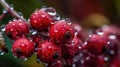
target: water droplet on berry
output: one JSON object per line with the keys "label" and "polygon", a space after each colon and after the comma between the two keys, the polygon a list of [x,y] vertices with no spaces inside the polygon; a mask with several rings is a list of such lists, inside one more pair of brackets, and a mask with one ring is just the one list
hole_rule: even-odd
{"label": "water droplet on berry", "polygon": [[101,32],[97,32],[98,35],[103,35],[105,33]]}
{"label": "water droplet on berry", "polygon": [[76,64],[72,64],[72,67],[76,67]]}
{"label": "water droplet on berry", "polygon": [[35,30],[30,30],[30,34],[33,35],[37,34],[37,31]]}
{"label": "water droplet on berry", "polygon": [[54,16],[56,15],[56,12],[54,8],[50,7],[46,9],[46,11],[49,15]]}
{"label": "water droplet on berry", "polygon": [[109,60],[108,57],[104,57],[104,61],[108,61]]}
{"label": "water droplet on berry", "polygon": [[108,41],[107,43],[109,46],[110,42],[110,41]]}
{"label": "water droplet on berry", "polygon": [[81,62],[82,65],[84,62],[83,58],[80,62]]}
{"label": "water droplet on berry", "polygon": [[113,55],[115,54],[114,50],[110,50],[110,54]]}
{"label": "water droplet on berry", "polygon": [[114,35],[110,35],[109,38],[112,39],[116,39],[116,36]]}

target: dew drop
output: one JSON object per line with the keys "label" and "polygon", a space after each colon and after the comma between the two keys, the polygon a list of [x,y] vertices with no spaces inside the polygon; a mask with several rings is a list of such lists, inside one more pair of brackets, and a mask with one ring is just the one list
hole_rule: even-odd
{"label": "dew drop", "polygon": [[5,25],[2,25],[0,28],[3,33],[5,30]]}
{"label": "dew drop", "polygon": [[23,13],[22,12],[18,12],[18,14],[19,14],[22,19],[23,17]]}
{"label": "dew drop", "polygon": [[112,50],[110,50],[110,54],[113,55],[116,53]]}
{"label": "dew drop", "polygon": [[26,61],[29,59],[25,57],[23,56],[22,55],[21,60]]}
{"label": "dew drop", "polygon": [[114,35],[110,35],[109,38],[112,39],[116,39],[116,36]]}
{"label": "dew drop", "polygon": [[108,57],[104,57],[104,61],[108,61],[109,60]]}
{"label": "dew drop", "polygon": [[0,55],[4,55],[4,53],[1,49],[0,51]]}
{"label": "dew drop", "polygon": [[46,12],[50,15],[55,16],[56,14],[56,12],[54,8],[50,7],[48,8],[47,8]]}
{"label": "dew drop", "polygon": [[101,32],[97,32],[98,35],[103,35],[105,33]]}
{"label": "dew drop", "polygon": [[13,4],[10,4],[10,7],[13,11],[14,7]]}
{"label": "dew drop", "polygon": [[7,13],[7,12],[4,8],[2,11],[3,13]]}

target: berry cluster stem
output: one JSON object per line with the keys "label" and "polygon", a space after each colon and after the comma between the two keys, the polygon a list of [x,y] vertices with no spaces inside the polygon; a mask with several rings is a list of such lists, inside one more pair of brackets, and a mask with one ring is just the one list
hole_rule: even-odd
{"label": "berry cluster stem", "polygon": [[21,17],[15,10],[11,9],[10,5],[4,0],[0,0],[0,3],[7,12],[8,10],[8,14],[9,13],[14,17],[18,19],[24,19],[22,18]]}

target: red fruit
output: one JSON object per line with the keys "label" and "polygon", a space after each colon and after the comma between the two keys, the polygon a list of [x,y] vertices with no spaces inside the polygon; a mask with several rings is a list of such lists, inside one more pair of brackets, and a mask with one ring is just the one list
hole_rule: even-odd
{"label": "red fruit", "polygon": [[44,31],[48,30],[49,26],[50,26],[52,21],[51,20],[51,19],[47,13],[48,12],[43,11],[45,10],[40,9],[38,10],[37,10],[34,12],[33,13],[30,18],[30,23],[33,28],[39,31]]}
{"label": "red fruit", "polygon": [[57,21],[56,24],[51,27],[49,33],[50,37],[54,42],[58,44],[59,43],[65,43],[73,39],[74,35],[74,31],[71,25],[69,25],[66,21],[62,20],[61,21]]}
{"label": "red fruit", "polygon": [[62,47],[65,55],[69,55],[67,57],[69,56],[72,57],[81,49],[82,45],[82,43],[80,39],[78,39],[76,35],[75,35],[72,41],[68,42],[66,45]]}
{"label": "red fruit", "polygon": [[19,20],[15,20],[10,22],[6,25],[5,29],[5,33],[6,33],[8,37],[15,39],[18,37],[27,36],[29,32],[29,27],[27,23],[25,22],[27,21]]}
{"label": "red fruit", "polygon": [[32,35],[31,37],[33,42],[37,45],[42,42],[42,37],[38,35]]}
{"label": "red fruit", "polygon": [[42,61],[47,63],[54,62],[61,58],[61,51],[60,47],[59,47],[53,43],[51,42],[46,41],[44,42],[43,43],[38,45],[38,49],[37,54],[38,59],[40,59]]}
{"label": "red fruit", "polygon": [[33,53],[34,49],[34,44],[27,39],[25,38],[19,38],[21,39],[17,39],[12,46],[12,51],[15,56],[22,59],[30,57]]}
{"label": "red fruit", "polygon": [[106,36],[95,34],[92,35],[91,34],[86,43],[86,49],[90,52],[96,55],[99,55],[106,52],[108,49],[108,42],[109,44],[108,39]]}

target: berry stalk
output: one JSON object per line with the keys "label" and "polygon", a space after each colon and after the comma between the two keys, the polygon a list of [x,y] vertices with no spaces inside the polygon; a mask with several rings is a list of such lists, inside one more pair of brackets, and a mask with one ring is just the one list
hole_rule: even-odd
{"label": "berry stalk", "polygon": [[14,17],[18,19],[23,19],[15,10],[11,9],[10,5],[4,0],[0,0],[0,3],[7,12],[8,10],[8,14],[9,13]]}

